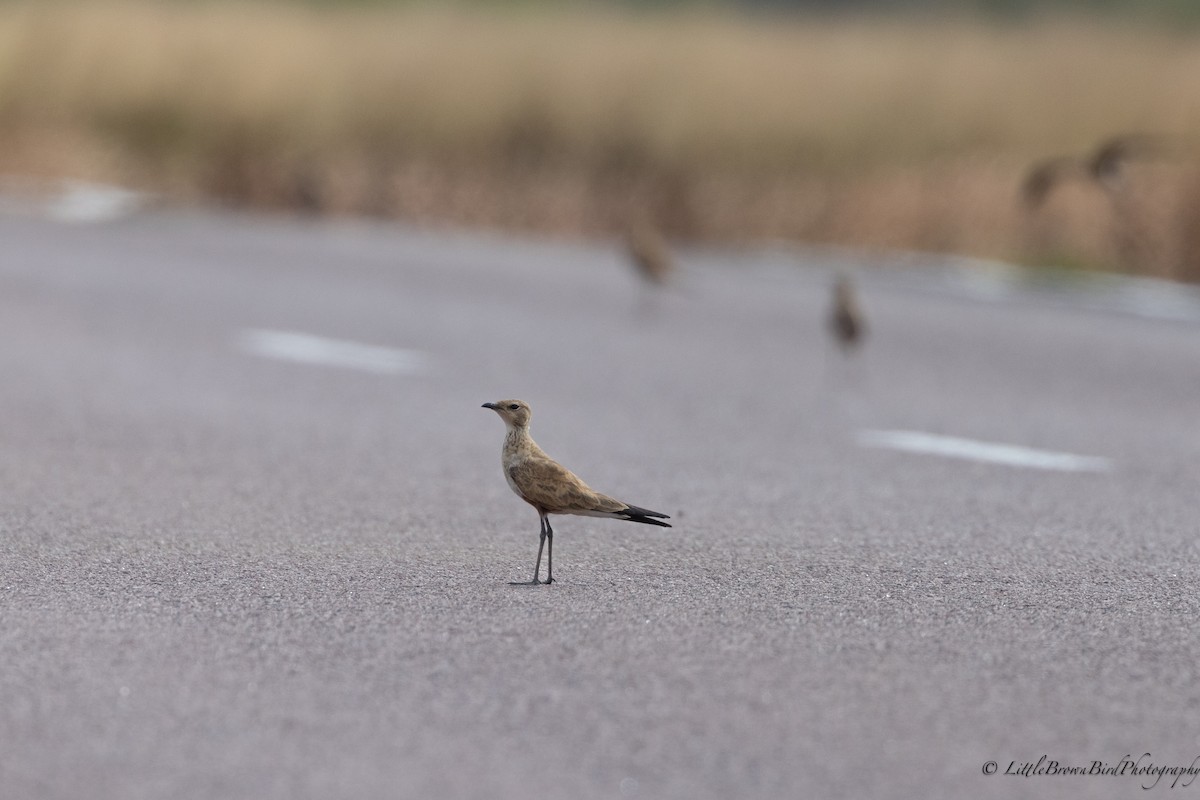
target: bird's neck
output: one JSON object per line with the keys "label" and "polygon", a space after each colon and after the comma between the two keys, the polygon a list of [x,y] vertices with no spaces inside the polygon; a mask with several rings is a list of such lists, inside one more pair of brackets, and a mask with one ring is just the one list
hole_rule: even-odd
{"label": "bird's neck", "polygon": [[539,448],[530,436],[528,427],[509,426],[503,448],[503,456],[506,463],[528,457],[537,453]]}

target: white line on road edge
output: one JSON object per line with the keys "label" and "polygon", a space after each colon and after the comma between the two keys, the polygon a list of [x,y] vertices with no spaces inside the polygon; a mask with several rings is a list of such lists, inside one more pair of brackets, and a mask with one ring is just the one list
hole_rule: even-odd
{"label": "white line on road edge", "polygon": [[861,446],[892,449],[907,452],[927,454],[1028,468],[1074,472],[1103,472],[1112,469],[1112,461],[1106,458],[1079,455],[1034,449],[1021,446],[986,442],[914,431],[887,431],[866,430],[858,432],[857,441]]}
{"label": "white line on road edge", "polygon": [[296,332],[256,329],[242,331],[238,338],[238,345],[244,351],[257,356],[292,362],[357,369],[378,374],[411,374],[422,370],[428,365],[428,357],[416,351],[371,345]]}

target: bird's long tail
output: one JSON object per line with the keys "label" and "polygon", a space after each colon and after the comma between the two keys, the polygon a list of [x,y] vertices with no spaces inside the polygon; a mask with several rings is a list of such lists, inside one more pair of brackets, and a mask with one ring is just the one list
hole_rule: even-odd
{"label": "bird's long tail", "polygon": [[629,506],[625,509],[616,513],[616,516],[631,521],[665,527],[673,527],[668,523],[660,521],[662,519],[670,519],[668,515],[635,506]]}

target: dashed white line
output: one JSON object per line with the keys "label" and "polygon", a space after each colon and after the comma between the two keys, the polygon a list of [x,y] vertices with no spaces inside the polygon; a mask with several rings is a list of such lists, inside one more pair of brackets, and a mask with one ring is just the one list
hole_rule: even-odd
{"label": "dashed white line", "polygon": [[1113,463],[1110,459],[1043,450],[1008,444],[986,442],[914,431],[893,431],[866,430],[858,432],[858,444],[865,447],[882,448],[1026,468],[1072,472],[1104,472],[1112,469]]}
{"label": "dashed white line", "polygon": [[430,361],[425,354],[416,351],[328,338],[299,332],[257,329],[250,329],[241,332],[237,340],[240,349],[254,356],[298,363],[354,369],[379,374],[412,374],[424,370]]}

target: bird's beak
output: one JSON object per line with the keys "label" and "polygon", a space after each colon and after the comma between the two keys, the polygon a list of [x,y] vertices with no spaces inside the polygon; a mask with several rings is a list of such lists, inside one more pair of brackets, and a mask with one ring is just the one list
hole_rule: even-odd
{"label": "bird's beak", "polygon": [[491,402],[482,404],[481,408],[486,408],[494,410],[498,409],[497,405]]}

